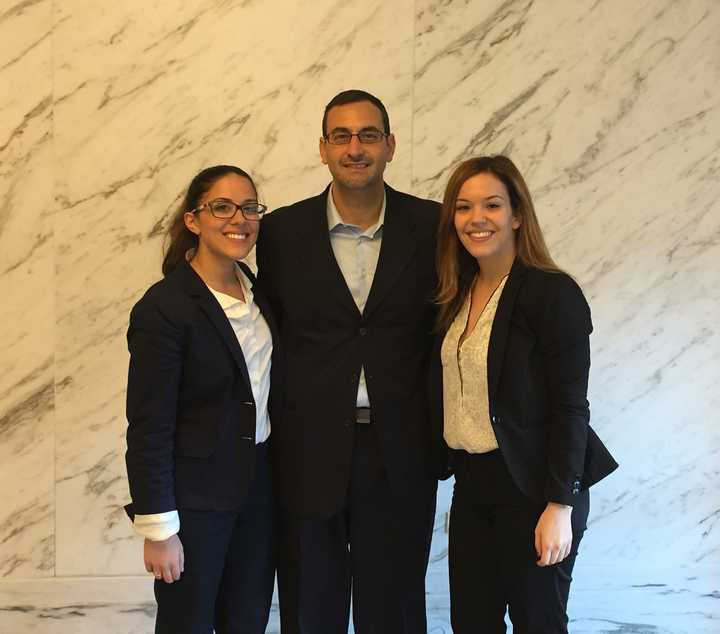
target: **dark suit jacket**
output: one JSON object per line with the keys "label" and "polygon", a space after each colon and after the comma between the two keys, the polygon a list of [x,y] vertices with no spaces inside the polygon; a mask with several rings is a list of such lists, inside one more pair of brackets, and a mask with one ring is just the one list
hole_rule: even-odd
{"label": "dark suit jacket", "polygon": [[[244,356],[231,325],[217,301],[189,264],[183,261],[171,274],[151,287],[132,309],[127,337],[130,353],[127,399],[127,417],[128,421],[126,462],[133,505],[128,513],[151,514],[182,508],[204,510],[232,510],[241,506],[254,473],[255,439],[255,405]],[[253,287],[254,299],[270,328],[274,343],[271,374],[270,419],[280,410],[278,400],[279,357],[275,324],[266,299]],[[254,280],[249,269],[241,263],[243,270]]]}
{"label": "dark suit jacket", "polygon": [[342,509],[348,488],[355,429],[355,407],[360,371],[364,367],[373,420],[391,487],[398,492],[410,491],[430,478],[429,454],[430,440],[425,385],[435,311],[431,301],[436,283],[434,256],[439,204],[400,193],[386,186],[387,202],[379,261],[364,312],[360,314],[336,261],[330,243],[326,212],[327,188],[324,193],[276,211],[264,219],[257,251],[260,285],[270,297],[279,322],[284,358],[285,407],[280,422],[275,426],[273,447],[280,498],[286,507],[303,516],[327,516]]}
{"label": "dark suit jacket", "polygon": [[[572,504],[575,495],[611,473],[618,465],[589,425],[589,405],[586,397],[590,362],[589,335],[592,330],[590,311],[581,290],[571,277],[563,273],[553,273],[526,266],[516,258],[499,301],[491,332],[488,351],[488,383],[491,423],[504,459],[516,484],[527,496],[536,500]],[[440,352],[443,336],[439,336],[434,349],[431,376],[433,423],[438,444],[442,444],[442,370]]]}

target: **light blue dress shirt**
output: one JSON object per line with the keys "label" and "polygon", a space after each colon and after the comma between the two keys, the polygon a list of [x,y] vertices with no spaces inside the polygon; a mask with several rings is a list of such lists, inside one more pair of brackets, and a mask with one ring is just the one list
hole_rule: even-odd
{"label": "light blue dress shirt", "polygon": [[[376,269],[382,241],[382,233],[386,208],[386,197],[384,196],[378,222],[364,230],[360,226],[344,223],[334,203],[331,189],[327,198],[327,214],[330,242],[336,260],[359,311],[362,313],[366,304]],[[362,368],[359,382],[357,398],[357,407],[370,407],[364,369]]]}

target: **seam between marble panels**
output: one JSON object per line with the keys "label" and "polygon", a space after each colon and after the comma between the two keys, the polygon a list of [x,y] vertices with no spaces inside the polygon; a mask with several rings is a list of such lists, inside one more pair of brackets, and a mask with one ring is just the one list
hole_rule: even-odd
{"label": "seam between marble panels", "polygon": [[410,127],[410,177],[411,193],[416,194],[415,189],[415,163],[414,159],[415,141],[415,83],[416,61],[417,35],[417,0],[413,0],[412,10],[413,8],[412,55],[412,69],[410,91],[410,104],[411,108]]}
{"label": "seam between marble panels", "polygon": [[[51,248],[53,267],[53,322],[55,326],[53,330],[53,402],[52,417],[53,439],[53,528],[52,577],[56,579],[57,573],[57,418],[57,369],[55,364],[57,348],[57,269],[56,254],[57,250],[55,224],[56,226],[56,215],[52,213],[50,225],[52,229]],[[54,210],[57,190],[57,174],[56,169],[57,159],[55,125],[56,73],[56,31],[55,27],[57,11],[56,0],[51,0],[50,13],[50,63],[51,85],[50,124],[50,136],[52,163],[52,190],[51,203]]]}

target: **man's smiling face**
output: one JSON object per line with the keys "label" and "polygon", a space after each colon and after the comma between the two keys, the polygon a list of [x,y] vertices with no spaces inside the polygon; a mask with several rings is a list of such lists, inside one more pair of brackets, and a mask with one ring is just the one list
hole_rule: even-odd
{"label": "man's smiling face", "polygon": [[[323,163],[327,164],[336,185],[347,189],[358,190],[375,187],[382,182],[386,164],[392,160],[395,148],[395,140],[393,135],[389,134],[376,143],[361,143],[357,136],[352,136],[349,143],[342,145],[333,145],[324,138],[320,138],[320,152]],[[379,109],[368,100],[332,107],[327,114],[326,134],[340,131],[354,134],[368,130],[384,131],[382,115]]]}

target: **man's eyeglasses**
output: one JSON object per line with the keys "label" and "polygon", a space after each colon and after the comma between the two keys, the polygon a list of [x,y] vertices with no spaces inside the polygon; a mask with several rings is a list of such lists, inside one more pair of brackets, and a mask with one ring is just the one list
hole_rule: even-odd
{"label": "man's eyeglasses", "polygon": [[333,145],[344,145],[349,144],[355,135],[361,144],[374,144],[380,142],[387,134],[374,128],[369,128],[354,134],[344,130],[333,130],[324,137],[327,142]]}
{"label": "man's eyeglasses", "polygon": [[245,220],[254,221],[259,221],[268,208],[264,205],[256,202],[250,202],[239,205],[231,200],[223,198],[218,198],[203,204],[191,210],[190,213],[195,213],[207,207],[213,216],[220,219],[232,219],[239,209]]}

